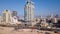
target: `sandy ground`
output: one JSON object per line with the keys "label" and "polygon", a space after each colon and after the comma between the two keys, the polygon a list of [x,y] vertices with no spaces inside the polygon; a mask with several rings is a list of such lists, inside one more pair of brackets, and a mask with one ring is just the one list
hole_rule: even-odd
{"label": "sandy ground", "polygon": [[33,29],[35,30],[29,29],[18,29],[17,31],[13,29],[15,28],[10,27],[0,27],[0,34],[47,34],[48,33],[53,34],[58,34],[53,32],[54,31],[44,31]]}

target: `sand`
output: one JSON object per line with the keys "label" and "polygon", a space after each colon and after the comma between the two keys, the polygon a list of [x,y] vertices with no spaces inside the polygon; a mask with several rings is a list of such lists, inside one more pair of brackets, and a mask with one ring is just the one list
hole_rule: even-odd
{"label": "sand", "polygon": [[58,33],[54,33],[53,31],[44,31],[35,29],[31,30],[33,29],[20,29],[16,30],[12,27],[0,27],[0,34],[45,34],[49,33],[52,34],[56,34]]}

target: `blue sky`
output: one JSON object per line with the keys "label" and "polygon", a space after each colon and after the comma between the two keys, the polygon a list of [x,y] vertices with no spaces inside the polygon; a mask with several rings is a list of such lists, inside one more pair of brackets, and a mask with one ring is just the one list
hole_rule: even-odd
{"label": "blue sky", "polygon": [[[60,0],[31,0],[34,2],[35,8],[35,12],[34,10],[35,16],[39,16],[42,15],[43,16],[51,14],[60,14]],[[25,5],[27,0],[0,0],[0,15],[4,9],[9,9],[7,10],[13,11],[14,10],[18,12],[18,15],[23,16],[24,14],[24,5]]]}

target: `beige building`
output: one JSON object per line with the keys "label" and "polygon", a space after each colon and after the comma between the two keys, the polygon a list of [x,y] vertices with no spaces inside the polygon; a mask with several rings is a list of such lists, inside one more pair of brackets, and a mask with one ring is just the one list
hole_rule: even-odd
{"label": "beige building", "polygon": [[57,23],[58,22],[57,18],[54,18],[54,22]]}
{"label": "beige building", "polygon": [[10,24],[12,25],[15,24],[13,25],[17,24],[21,24],[21,22],[19,22],[17,17],[15,16],[13,17],[11,17],[11,23]]}
{"label": "beige building", "polygon": [[10,19],[11,15],[9,11],[10,10],[4,10],[3,14],[2,17],[3,15],[3,20],[4,24],[7,23],[8,24],[11,20]]}
{"label": "beige building", "polygon": [[2,16],[0,16],[0,25],[2,22]]}

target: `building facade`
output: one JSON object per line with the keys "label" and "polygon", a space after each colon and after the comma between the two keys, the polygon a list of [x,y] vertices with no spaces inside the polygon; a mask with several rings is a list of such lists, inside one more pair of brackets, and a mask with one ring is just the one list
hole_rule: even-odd
{"label": "building facade", "polygon": [[2,16],[0,16],[0,25],[2,22]]}
{"label": "building facade", "polygon": [[10,18],[11,16],[11,15],[9,11],[10,10],[4,10],[3,15],[3,21],[4,23],[8,23],[12,20]]}
{"label": "building facade", "polygon": [[34,5],[32,1],[30,0],[28,0],[26,4],[25,3],[24,12],[24,20],[27,21],[33,21],[34,19]]}
{"label": "building facade", "polygon": [[17,16],[17,11],[13,11],[12,13],[12,17],[15,16]]}

